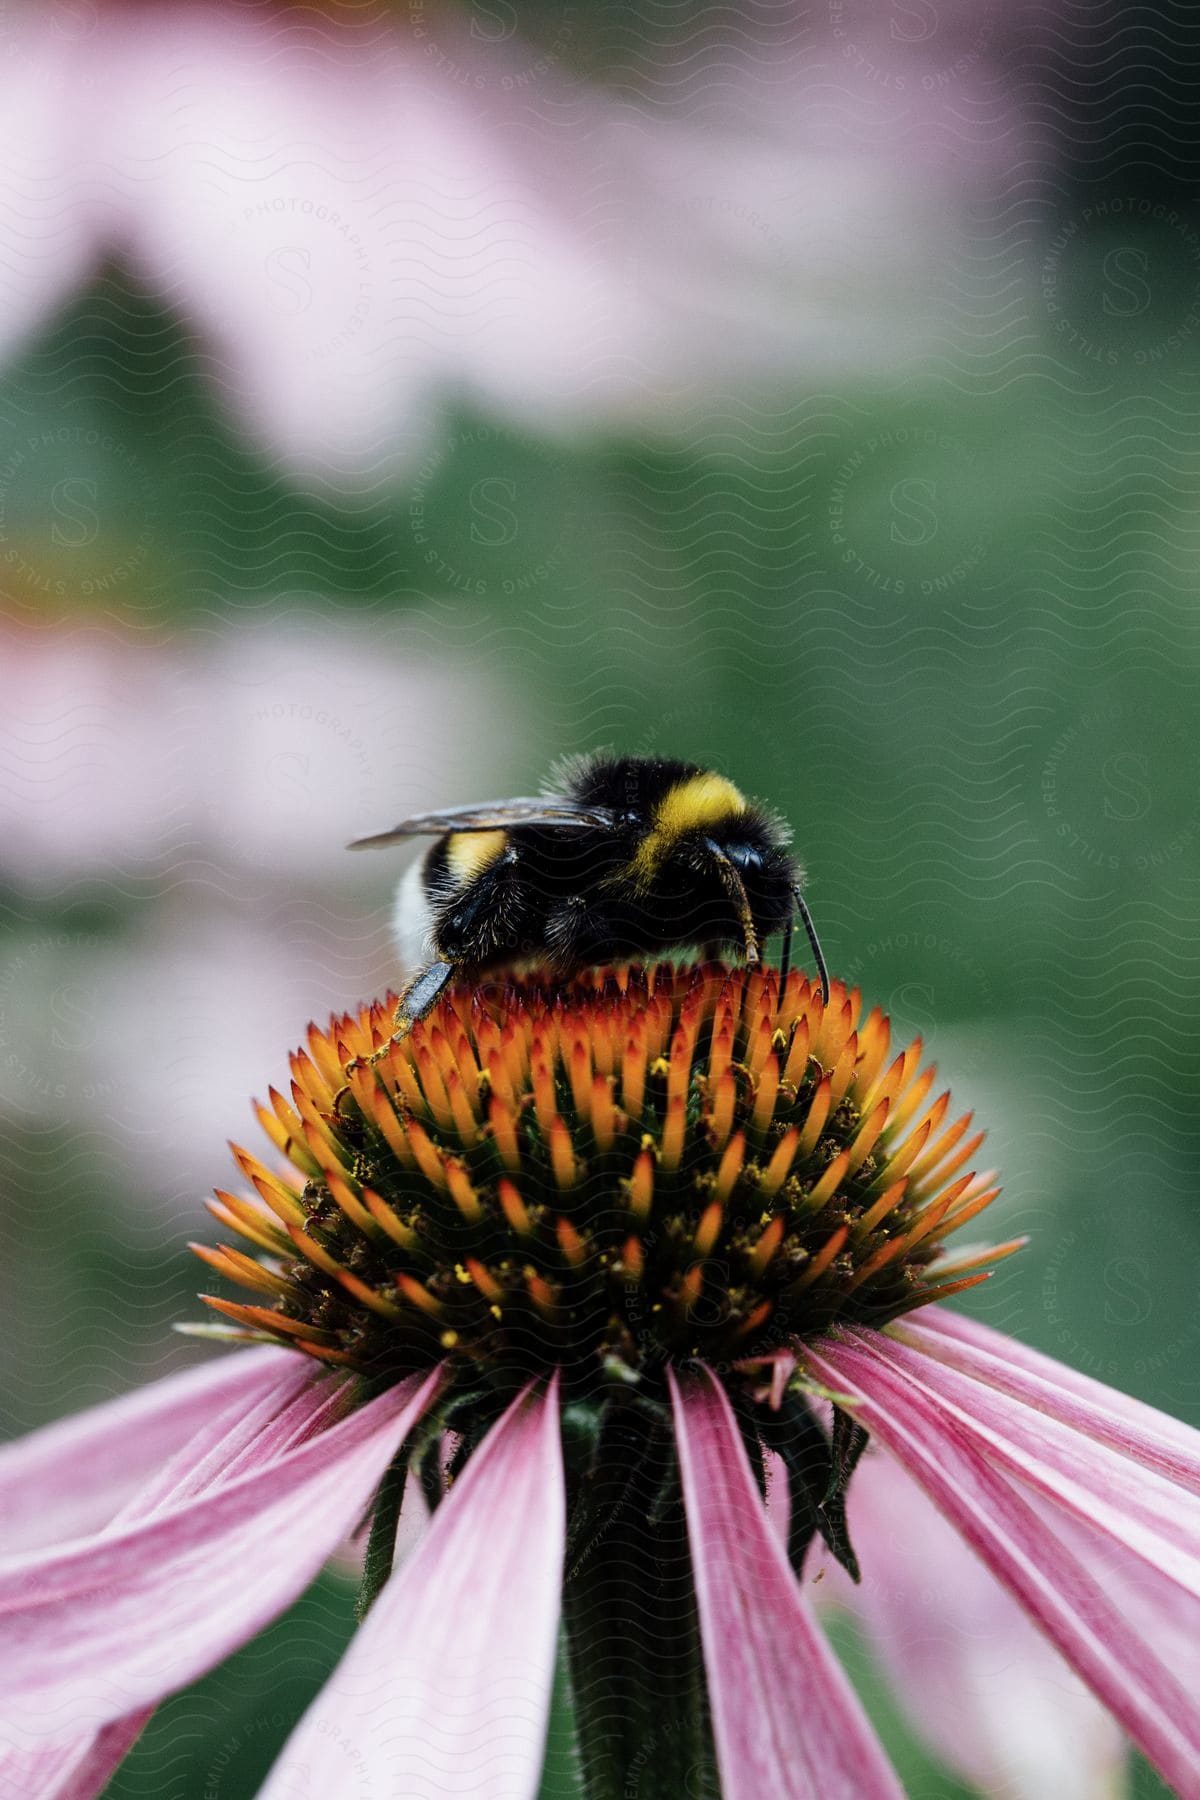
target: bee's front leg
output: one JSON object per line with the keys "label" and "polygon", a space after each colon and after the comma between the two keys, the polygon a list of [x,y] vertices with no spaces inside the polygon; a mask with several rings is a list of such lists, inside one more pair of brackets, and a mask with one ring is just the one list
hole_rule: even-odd
{"label": "bee's front leg", "polygon": [[398,1002],[394,1017],[392,1037],[376,1051],[365,1057],[354,1059],[348,1066],[348,1074],[362,1067],[374,1067],[388,1055],[392,1044],[408,1036],[416,1023],[427,1015],[446,986],[455,976],[456,964],[439,959],[420,973],[404,990]]}
{"label": "bee's front leg", "polygon": [[404,991],[398,1003],[394,1021],[393,1041],[407,1036],[417,1022],[426,1016],[457,971],[456,963],[439,959],[419,974]]}

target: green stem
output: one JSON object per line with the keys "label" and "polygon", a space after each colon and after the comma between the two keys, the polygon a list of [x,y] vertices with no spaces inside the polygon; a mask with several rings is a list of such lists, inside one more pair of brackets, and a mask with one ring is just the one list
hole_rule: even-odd
{"label": "green stem", "polygon": [[564,1620],[586,1800],[684,1800],[716,1794],[690,1557],[681,1500],[663,1486],[673,1475],[673,1449],[669,1437],[625,1410],[607,1423],[594,1470],[579,1480],[572,1507],[572,1534],[564,1596]]}
{"label": "green stem", "polygon": [[403,1448],[390,1465],[382,1480],[374,1508],[361,1579],[355,1605],[356,1617],[360,1625],[388,1578],[393,1566],[395,1546],[408,1470],[407,1451]]}

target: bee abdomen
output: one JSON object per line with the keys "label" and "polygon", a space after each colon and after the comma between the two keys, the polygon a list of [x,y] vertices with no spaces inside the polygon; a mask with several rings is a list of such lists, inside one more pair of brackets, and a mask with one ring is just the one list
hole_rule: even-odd
{"label": "bee abdomen", "polygon": [[431,858],[431,853],[407,869],[396,890],[392,921],[393,936],[402,966],[410,971],[420,968],[429,960],[434,932],[434,911],[428,887],[428,868]]}

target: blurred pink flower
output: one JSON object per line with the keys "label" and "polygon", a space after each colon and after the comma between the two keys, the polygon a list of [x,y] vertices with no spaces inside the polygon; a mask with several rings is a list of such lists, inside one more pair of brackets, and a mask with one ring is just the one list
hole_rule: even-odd
{"label": "blurred pink flower", "polygon": [[66,884],[94,876],[129,883],[151,872],[178,889],[200,884],[230,900],[278,881],[344,892],[348,883],[373,879],[358,860],[341,855],[347,840],[404,810],[455,797],[495,770],[493,753],[459,725],[469,715],[480,735],[504,742],[519,767],[522,738],[515,707],[502,686],[437,647],[419,610],[370,621],[344,621],[293,608],[283,617],[163,641],[92,618],[61,629],[3,630],[6,702],[0,721],[0,817],[7,879],[29,895],[50,899]]}
{"label": "blurred pink flower", "polygon": [[[11,354],[94,273],[115,223],[110,211],[111,193],[91,177],[93,74],[83,73],[72,32],[57,31],[51,7],[5,8],[0,13],[0,353]],[[72,22],[86,32],[97,20],[80,10]]]}
{"label": "blurred pink flower", "polygon": [[277,1047],[301,1036],[314,1010],[330,1010],[348,994],[385,987],[397,977],[383,909],[376,924],[343,903],[339,908],[317,902],[285,904],[277,896],[250,913],[195,900],[161,910],[150,928],[134,922],[120,935],[32,928],[9,937],[0,974],[0,1114],[34,1129],[53,1123],[69,1144],[78,1141],[119,1202],[126,1199],[143,1226],[191,1215],[223,1154],[230,1120],[244,1114],[246,1095],[267,1079],[283,1081],[286,1069]]}
{"label": "blurred pink flower", "polygon": [[[773,9],[769,25],[700,33],[673,57],[650,48],[620,94],[568,75],[560,53],[479,41],[452,7],[323,17],[317,30],[268,8],[99,5],[65,21],[38,10],[6,19],[8,85],[32,86],[43,102],[22,134],[0,221],[13,288],[2,341],[14,346],[104,252],[115,252],[197,331],[210,374],[251,433],[313,479],[366,478],[415,466],[444,409],[460,400],[537,432],[693,426],[697,406],[771,403],[780,381],[812,386],[902,367],[953,330],[955,271],[967,249],[967,203],[1017,157],[1018,128],[1003,89],[984,87],[987,102],[971,117],[990,40],[951,17],[938,33],[880,34],[876,6],[858,7],[863,30],[814,32],[806,9]],[[943,104],[943,64],[956,102]]]}

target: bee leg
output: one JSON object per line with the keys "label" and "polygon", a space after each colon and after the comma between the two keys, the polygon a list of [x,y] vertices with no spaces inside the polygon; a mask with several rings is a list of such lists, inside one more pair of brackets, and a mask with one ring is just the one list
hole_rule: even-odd
{"label": "bee leg", "polygon": [[439,959],[424,970],[406,987],[399,1000],[393,1022],[394,1028],[391,1038],[379,1049],[367,1056],[353,1059],[347,1066],[347,1072],[351,1073],[362,1067],[374,1067],[387,1056],[392,1043],[403,1039],[410,1033],[414,1025],[431,1010],[441,992],[456,973],[456,965]]}
{"label": "bee leg", "polygon": [[393,1041],[406,1037],[416,1023],[426,1016],[456,972],[456,964],[439,959],[423,971],[410,983],[401,996],[397,1006],[394,1022]]}
{"label": "bee leg", "polygon": [[790,916],[783,932],[780,960],[780,986],[781,992],[787,980],[790,968],[791,943],[794,925],[794,919]]}

